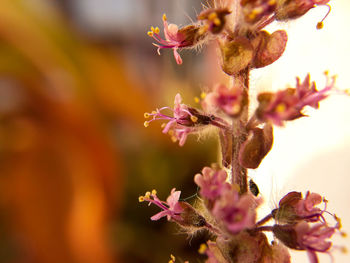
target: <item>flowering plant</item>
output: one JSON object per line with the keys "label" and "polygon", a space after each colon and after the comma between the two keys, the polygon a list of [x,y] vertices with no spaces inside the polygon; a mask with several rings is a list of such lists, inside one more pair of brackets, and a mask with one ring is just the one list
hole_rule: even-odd
{"label": "flowering plant", "polygon": [[[295,87],[277,91],[257,94],[258,105],[252,115],[248,113],[249,100],[251,96],[249,86],[249,75],[251,70],[268,66],[280,58],[284,52],[288,37],[284,29],[270,33],[264,30],[266,26],[276,21],[287,21],[301,17],[311,9],[322,5],[330,8],[327,0],[213,0],[213,7],[204,9],[198,16],[196,22],[180,28],[176,25],[168,23],[167,16],[163,15],[164,39],[160,34],[160,29],[152,27],[148,34],[155,39],[158,50],[172,48],[177,65],[184,63],[178,51],[185,48],[192,48],[210,41],[215,41],[220,51],[221,69],[233,79],[230,85],[219,84],[201,99],[201,109],[193,108],[183,103],[180,94],[176,94],[174,108],[164,107],[145,114],[145,126],[156,120],[164,120],[163,133],[168,133],[174,142],[179,141],[180,146],[184,145],[189,134],[198,134],[211,125],[216,127],[219,134],[221,149],[221,159],[217,165],[203,168],[202,172],[194,176],[194,182],[199,186],[199,204],[195,207],[188,203],[180,200],[180,192],[173,189],[166,202],[159,199],[155,190],[139,197],[139,201],[157,205],[162,211],[150,218],[156,220],[165,217],[190,233],[205,229],[210,232],[210,239],[198,250],[207,256],[206,263],[223,263],[240,262],[244,263],[267,262],[290,262],[290,256],[287,248],[306,251],[311,263],[318,263],[317,252],[330,253],[332,246],[331,237],[341,229],[340,218],[326,210],[327,200],[319,194],[307,192],[304,198],[300,192],[295,191],[287,193],[279,202],[278,206],[262,219],[257,220],[257,209],[262,202],[257,185],[252,181],[248,181],[247,169],[256,169],[271,149],[273,142],[273,126],[283,126],[285,122],[304,117],[303,109],[308,106],[318,109],[320,102],[333,92],[343,93],[335,88],[335,77],[326,75],[327,81],[324,88],[317,90],[315,82],[311,82],[309,73],[302,82],[298,77]],[[275,240],[270,244],[264,232],[272,232]],[[323,20],[317,23],[317,30],[323,27]],[[317,206],[324,202],[323,210]],[[265,225],[273,219],[273,225]],[[170,262],[174,262],[176,257],[172,256]],[[169,110],[170,114],[162,113]],[[329,222],[333,217],[333,224]]]}

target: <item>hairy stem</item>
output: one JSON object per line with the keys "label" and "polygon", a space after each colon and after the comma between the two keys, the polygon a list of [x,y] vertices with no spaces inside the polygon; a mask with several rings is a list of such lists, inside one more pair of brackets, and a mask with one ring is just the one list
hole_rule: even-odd
{"label": "hairy stem", "polygon": [[[240,194],[246,193],[248,190],[247,169],[241,166],[239,162],[239,151],[244,141],[246,140],[247,136],[246,126],[248,121],[248,109],[249,105],[247,99],[247,103],[243,103],[242,108],[243,106],[241,113],[239,117],[233,119],[232,124],[232,160],[231,164],[232,168],[232,183],[238,184],[240,189]],[[238,75],[233,77],[234,85],[242,85],[246,91],[249,98],[249,68],[242,71]]]}
{"label": "hairy stem", "polygon": [[260,226],[264,224],[269,221],[273,217],[272,214],[270,214],[266,216],[258,222],[256,223],[256,227]]}
{"label": "hairy stem", "polygon": [[253,230],[258,231],[267,231],[272,232],[273,231],[273,227],[271,226],[261,226],[256,228]]}

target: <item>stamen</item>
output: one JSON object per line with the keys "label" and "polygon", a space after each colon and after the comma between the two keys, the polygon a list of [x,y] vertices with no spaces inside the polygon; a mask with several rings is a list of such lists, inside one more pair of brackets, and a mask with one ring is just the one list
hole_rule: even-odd
{"label": "stamen", "polygon": [[150,114],[146,112],[144,114],[144,118],[149,118],[150,116]]}
{"label": "stamen", "polygon": [[145,198],[149,199],[151,194],[151,192],[147,191],[145,194],[144,198]]}
{"label": "stamen", "polygon": [[331,9],[330,5],[324,5],[328,7],[328,11],[324,17],[321,21],[317,23],[316,27],[318,30],[323,28],[324,25],[323,22],[325,19],[329,14],[331,10]]}
{"label": "stamen", "polygon": [[204,92],[203,91],[200,95],[200,96],[203,100],[205,98],[207,94]]}
{"label": "stamen", "polygon": [[162,19],[163,21],[167,21],[167,19],[166,14],[163,14]]}
{"label": "stamen", "polygon": [[200,101],[201,100],[197,97],[194,97],[194,99],[195,103],[199,103]]}
{"label": "stamen", "polygon": [[174,263],[176,259],[175,256],[174,257],[171,253],[170,258],[171,258],[168,263]]}
{"label": "stamen", "polygon": [[144,127],[148,127],[149,126],[149,122],[147,121],[144,122]]}
{"label": "stamen", "polygon": [[157,192],[154,188],[151,193],[152,195],[156,195],[157,193]]}
{"label": "stamen", "polygon": [[172,143],[173,141],[174,143],[177,142],[177,138],[175,136],[171,136]]}
{"label": "stamen", "polygon": [[164,127],[165,129],[166,123],[162,123],[161,126],[162,130]]}
{"label": "stamen", "polygon": [[154,35],[152,31],[148,31],[147,34],[148,36],[153,37],[153,35]]}
{"label": "stamen", "polygon": [[158,34],[160,33],[160,31],[159,27],[156,27],[154,30],[155,33]]}
{"label": "stamen", "polygon": [[144,202],[145,201],[144,196],[139,196],[138,200],[140,201],[138,202]]}

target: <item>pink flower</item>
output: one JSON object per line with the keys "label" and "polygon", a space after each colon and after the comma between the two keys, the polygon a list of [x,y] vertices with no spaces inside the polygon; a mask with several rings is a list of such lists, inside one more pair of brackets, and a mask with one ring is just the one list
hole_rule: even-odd
{"label": "pink flower", "polygon": [[316,193],[311,193],[308,191],[304,199],[299,201],[296,205],[295,208],[296,213],[305,220],[310,222],[314,222],[317,221],[324,211],[316,207],[314,207],[324,201],[326,205],[326,203],[320,195]]}
{"label": "pink flower", "polygon": [[[294,223],[297,221],[303,220],[307,222],[316,222],[322,219],[323,223],[325,221],[322,214],[326,211],[326,202],[319,194],[307,192],[305,197],[303,200],[301,192],[290,192],[280,200],[278,209],[272,210],[273,218],[280,222],[289,223]],[[322,210],[315,206],[322,202],[322,200],[325,204],[325,208]]]}
{"label": "pink flower", "polygon": [[180,221],[181,219],[181,213],[183,212],[183,208],[181,206],[179,202],[179,196],[180,198],[181,191],[177,191],[174,187],[171,191],[171,193],[167,199],[167,201],[162,201],[157,197],[155,189],[151,192],[153,193],[147,192],[144,197],[143,195],[138,199],[141,201],[145,201],[149,202],[149,205],[152,204],[156,205],[163,210],[150,218],[154,221],[158,220],[163,217],[166,216],[168,220]]}
{"label": "pink flower", "polygon": [[[174,108],[164,107],[155,111],[151,113],[145,113],[146,118],[152,117],[152,119],[143,123],[147,127],[149,123],[155,120],[168,120],[168,122],[164,127],[162,132],[166,134],[167,133],[171,134],[173,142],[179,140],[179,145],[183,146],[187,138],[188,134],[195,133],[199,132],[203,127],[210,124],[218,127],[223,129],[227,129],[227,123],[223,120],[213,115],[209,115],[200,112],[196,109],[181,103],[182,99],[180,94],[175,95]],[[173,111],[173,116],[169,116],[162,113],[162,111],[167,109]]]}
{"label": "pink flower", "polygon": [[231,116],[235,116],[239,115],[242,109],[244,103],[247,103],[247,95],[245,91],[244,93],[243,87],[236,86],[229,88],[224,85],[219,85],[215,87],[214,91],[208,94],[203,101],[202,106],[210,111],[214,111],[216,107],[220,109],[227,114]]}
{"label": "pink flower", "polygon": [[310,226],[306,221],[302,221],[297,224],[289,225],[274,225],[272,228],[274,235],[290,248],[298,250],[306,250],[308,254],[311,263],[318,263],[316,252],[329,253],[329,249],[332,247],[332,242],[326,240],[331,237],[339,227],[338,224],[334,227],[330,227],[325,223],[320,223]]}
{"label": "pink flower", "polygon": [[226,171],[222,170],[216,170],[209,167],[206,167],[202,169],[202,174],[199,174],[195,175],[194,180],[197,185],[201,188],[200,191],[200,195],[205,198],[212,201],[218,198],[222,193],[224,191],[231,188],[230,184],[226,182],[227,175]]}
{"label": "pink flower", "polygon": [[327,97],[329,93],[334,87],[335,79],[333,76],[330,82],[327,75],[327,85],[320,91],[316,90],[315,82],[310,83],[309,73],[301,84],[299,77],[297,80],[296,88],[291,88],[273,93],[262,93],[258,95],[259,106],[256,112],[256,116],[261,120],[266,121],[272,121],[276,125],[283,126],[283,121],[293,120],[304,116],[301,111],[306,106],[310,106],[317,109],[319,106],[319,102]]}
{"label": "pink flower", "polygon": [[174,56],[177,64],[182,64],[182,60],[181,57],[177,51],[180,48],[192,47],[202,38],[199,34],[199,27],[194,25],[190,25],[179,29],[176,24],[168,24],[165,14],[163,16],[164,33],[165,39],[163,39],[159,34],[159,28],[157,27],[155,28],[151,27],[151,31],[148,32],[148,35],[154,38],[159,44],[153,44],[158,47],[157,51],[160,55],[160,49],[169,48],[173,49]]}
{"label": "pink flower", "polygon": [[326,252],[332,247],[332,242],[325,240],[332,236],[335,232],[336,228],[334,227],[330,227],[325,224],[317,224],[311,227],[305,222],[301,222],[295,226],[295,230],[297,234],[297,241],[301,249],[306,250],[308,254],[311,263],[317,263],[318,261],[317,257],[316,252]]}
{"label": "pink flower", "polygon": [[231,189],[224,192],[221,196],[215,203],[213,208],[211,212],[217,219],[223,222],[228,231],[234,234],[239,232],[245,229],[253,227],[255,225],[256,217],[256,213],[255,209],[257,208],[258,204],[256,200],[252,194],[248,193],[240,196],[238,192],[233,189]]}

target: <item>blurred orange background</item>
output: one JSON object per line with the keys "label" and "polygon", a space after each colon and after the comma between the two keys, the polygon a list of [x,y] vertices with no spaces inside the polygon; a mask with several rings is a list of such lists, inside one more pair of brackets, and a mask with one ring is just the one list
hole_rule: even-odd
{"label": "blurred orange background", "polygon": [[[2,0],[0,6],[0,262],[28,263],[106,263],[167,262],[171,253],[190,262],[198,262],[197,249],[204,237],[195,237],[189,240],[173,226],[163,221],[151,222],[149,218],[158,210],[138,203],[137,197],[156,187],[161,198],[166,198],[173,186],[182,190],[182,197],[188,197],[197,192],[192,177],[199,171],[217,160],[217,143],[215,135],[199,140],[191,137],[183,148],[173,144],[156,123],[145,129],[143,125],[143,113],[164,105],[172,105],[175,94],[180,91],[186,103],[195,105],[193,98],[225,76],[220,75],[215,50],[209,46],[201,52],[183,51],[183,66],[177,66],[170,52],[165,51],[159,56],[146,33],[151,25],[161,25],[161,14],[166,11],[169,21],[181,24],[189,23],[201,9],[200,1],[170,0]],[[322,103],[319,111],[310,113],[313,117],[299,120],[283,129],[277,129],[273,150],[259,169],[250,174],[259,185],[267,203],[265,212],[269,212],[269,199],[278,199],[290,190],[315,191],[325,195],[330,202],[330,208],[343,218],[344,230],[350,229],[349,191],[350,147],[350,115],[349,98],[338,97]],[[333,74],[338,74],[338,88],[349,88],[348,70],[350,38],[348,31],[350,4],[345,0],[335,1],[323,30],[316,31],[315,26],[325,13],[325,9],[313,10],[299,21],[276,25],[288,29],[290,41],[282,58],[270,67],[252,73],[252,90],[283,89],[287,83],[294,85],[294,77],[311,71],[311,77],[322,83],[322,72],[327,69]],[[335,253],[336,262],[350,262],[349,256]],[[307,262],[306,255],[296,255],[298,262]],[[346,244],[349,240],[339,239],[339,243]]]}

